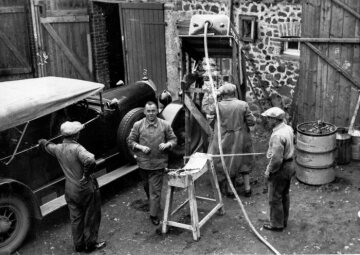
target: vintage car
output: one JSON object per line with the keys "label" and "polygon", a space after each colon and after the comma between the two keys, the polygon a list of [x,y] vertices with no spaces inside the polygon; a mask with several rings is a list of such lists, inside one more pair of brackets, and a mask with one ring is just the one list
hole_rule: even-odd
{"label": "vintage car", "polygon": [[[59,127],[66,120],[72,121],[76,120],[85,124],[85,129],[81,131],[80,142],[88,150],[95,154],[97,163],[97,169],[95,174],[101,187],[138,168],[126,143],[126,139],[135,121],[144,117],[143,107],[148,100],[156,100],[156,86],[149,80],[141,80],[133,84],[114,88],[102,92],[104,85],[97,83],[67,78],[53,77],[43,77],[23,80],[0,82],[0,99],[2,103],[0,110],[0,254],[7,252],[14,252],[21,244],[29,231],[31,225],[34,220],[39,220],[66,204],[64,197],[64,176],[56,159],[39,149],[36,142],[41,138],[49,139],[55,142],[60,142]],[[184,111],[182,105],[178,102],[173,102],[166,106],[161,113],[161,117],[170,121],[179,140],[174,152],[178,156],[184,152]],[[191,147],[194,151],[201,142],[201,136],[197,135],[192,141]],[[195,131],[200,128],[194,125]]]}

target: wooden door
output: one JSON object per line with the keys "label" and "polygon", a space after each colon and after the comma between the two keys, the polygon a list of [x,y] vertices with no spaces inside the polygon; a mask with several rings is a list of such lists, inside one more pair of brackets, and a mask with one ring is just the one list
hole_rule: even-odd
{"label": "wooden door", "polygon": [[123,41],[126,61],[127,84],[132,84],[142,78],[143,70],[147,69],[147,76],[154,81],[158,89],[158,94],[167,87],[166,82],[166,63],[165,40],[165,34],[164,11],[163,4],[157,3],[125,3],[120,5],[120,18],[123,37]]}
{"label": "wooden door", "polygon": [[12,80],[33,77],[33,67],[30,42],[30,26],[29,21],[31,20],[28,14],[29,7],[26,0],[1,0],[0,3],[0,80]]}
{"label": "wooden door", "polygon": [[93,81],[92,68],[92,60],[90,38],[89,18],[87,5],[88,1],[84,0],[72,1],[68,0],[44,1],[33,0],[35,6],[34,15],[38,24],[34,24],[34,27],[38,29],[38,38],[37,42],[39,54],[43,65],[39,76],[53,76],[74,78]]}
{"label": "wooden door", "polygon": [[323,120],[334,124],[340,127],[348,127],[353,114],[356,102],[359,95],[360,83],[360,1],[356,0],[308,0],[303,2],[302,9],[302,37],[305,41],[301,43],[300,74],[298,88],[299,93],[297,98],[298,116],[298,123],[306,121]]}

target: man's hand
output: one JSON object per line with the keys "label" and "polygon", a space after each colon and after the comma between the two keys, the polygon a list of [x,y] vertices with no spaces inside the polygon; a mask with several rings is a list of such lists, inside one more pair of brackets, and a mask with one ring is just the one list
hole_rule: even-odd
{"label": "man's hand", "polygon": [[138,144],[137,147],[137,148],[143,152],[143,153],[147,154],[152,150],[148,147],[143,145]]}
{"label": "man's hand", "polygon": [[47,142],[47,140],[45,139],[39,139],[38,142],[40,148],[43,149],[44,149]]}
{"label": "man's hand", "polygon": [[169,143],[163,143],[159,144],[159,150],[162,151],[163,151],[171,147],[171,144]]}
{"label": "man's hand", "polygon": [[81,181],[79,181],[81,185],[84,185],[88,183],[89,179],[90,178],[85,177],[84,175],[80,180]]}

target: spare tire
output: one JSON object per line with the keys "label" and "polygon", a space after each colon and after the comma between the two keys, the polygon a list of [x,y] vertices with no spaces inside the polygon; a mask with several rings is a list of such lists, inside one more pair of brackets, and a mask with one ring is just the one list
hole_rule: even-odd
{"label": "spare tire", "polygon": [[[185,155],[185,110],[183,105],[179,101],[175,101],[175,102],[168,104],[160,114],[160,118],[167,120],[171,125],[174,132],[177,137],[177,145],[172,149],[171,153],[176,157],[181,157]],[[202,132],[201,128],[195,119],[191,115],[192,120],[191,125],[190,153],[193,153],[199,150],[203,144],[202,137]]]}
{"label": "spare tire", "polygon": [[127,160],[128,161],[133,162],[135,161],[133,152],[129,149],[127,142],[127,137],[128,137],[135,122],[140,120],[145,117],[144,111],[144,107],[139,107],[133,109],[126,114],[121,121],[118,128],[117,133],[117,143],[119,150],[121,158],[123,158]]}

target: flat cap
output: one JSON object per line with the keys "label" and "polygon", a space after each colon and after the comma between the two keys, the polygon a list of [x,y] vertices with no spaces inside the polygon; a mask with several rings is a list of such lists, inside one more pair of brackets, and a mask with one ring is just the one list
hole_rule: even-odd
{"label": "flat cap", "polygon": [[265,117],[269,117],[277,119],[282,120],[285,118],[285,113],[281,108],[277,107],[272,107],[268,109],[261,114],[261,115]]}
{"label": "flat cap", "polygon": [[84,125],[77,121],[72,122],[68,121],[65,121],[60,127],[60,129],[61,135],[65,136],[69,136],[74,135],[81,131],[84,127]]}
{"label": "flat cap", "polygon": [[236,91],[236,86],[234,84],[226,82],[226,83],[223,84],[219,89],[219,93],[222,95],[230,95],[235,93]]}

